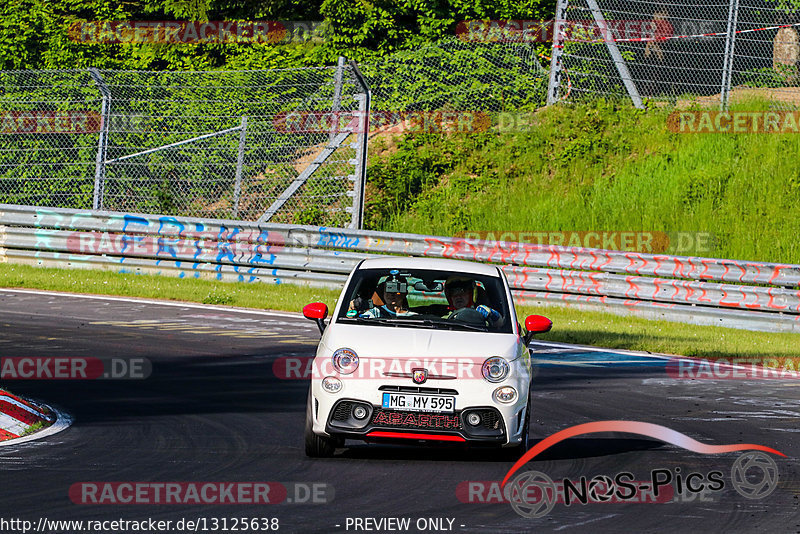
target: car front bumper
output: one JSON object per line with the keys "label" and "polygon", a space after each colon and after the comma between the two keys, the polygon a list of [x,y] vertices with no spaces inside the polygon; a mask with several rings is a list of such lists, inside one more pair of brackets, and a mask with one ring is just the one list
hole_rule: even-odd
{"label": "car front bumper", "polygon": [[[312,380],[313,410],[313,431],[318,434],[369,441],[400,440],[415,440],[451,442],[472,445],[511,446],[521,444],[525,418],[530,417],[526,410],[530,376],[521,372],[516,379],[510,378],[500,384],[493,384],[483,380],[432,380],[421,386],[413,386],[408,379],[366,379],[339,377],[344,385],[338,393],[332,394],[322,389],[320,380]],[[389,391],[424,394],[453,395],[456,399],[454,413],[439,413],[386,409],[382,407],[382,395]],[[507,385],[513,386],[519,394],[513,403],[505,404],[494,401],[492,394],[496,388]],[[367,416],[358,421],[353,414],[353,408],[359,404],[367,409]],[[481,418],[481,424],[470,426],[465,417],[477,411]]]}

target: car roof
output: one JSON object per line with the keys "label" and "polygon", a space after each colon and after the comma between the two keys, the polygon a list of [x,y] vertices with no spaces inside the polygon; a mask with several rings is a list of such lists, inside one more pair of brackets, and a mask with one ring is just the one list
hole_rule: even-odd
{"label": "car roof", "polygon": [[393,268],[400,269],[422,269],[448,271],[489,276],[498,276],[497,266],[458,260],[435,258],[403,257],[383,256],[375,259],[368,259],[361,263],[358,269],[389,269]]}

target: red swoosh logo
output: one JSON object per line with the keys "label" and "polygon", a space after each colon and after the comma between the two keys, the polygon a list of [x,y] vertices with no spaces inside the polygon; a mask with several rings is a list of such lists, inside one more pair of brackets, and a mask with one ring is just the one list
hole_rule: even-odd
{"label": "red swoosh logo", "polygon": [[602,432],[618,432],[636,434],[647,436],[702,454],[715,454],[746,450],[758,450],[786,457],[786,455],[774,449],[761,445],[754,444],[708,445],[697,441],[681,433],[663,426],[650,423],[618,420],[619,421],[599,421],[573,426],[547,437],[525,453],[510,469],[501,483],[502,488],[508,481],[523,465],[542,452],[556,444],[564,440],[581,435]]}

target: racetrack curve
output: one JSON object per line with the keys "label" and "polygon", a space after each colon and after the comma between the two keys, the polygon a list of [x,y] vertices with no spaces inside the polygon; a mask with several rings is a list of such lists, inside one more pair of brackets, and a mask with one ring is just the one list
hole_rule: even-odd
{"label": "racetrack curve", "polygon": [[[355,444],[332,459],[314,460],[305,457],[301,443],[308,382],[275,378],[272,365],[278,357],[313,355],[319,334],[315,325],[297,315],[100,297],[94,298],[0,289],[0,357],[69,356],[150,360],[153,374],[142,380],[2,380],[4,388],[48,402],[70,413],[75,421],[69,429],[38,441],[1,447],[0,519],[65,520],[219,518],[280,518],[280,532],[363,532],[346,527],[348,518],[411,518],[411,533],[418,518],[451,518],[453,532],[611,531],[800,532],[800,380],[690,380],[669,377],[663,358],[538,344],[531,430],[534,442],[573,425],[602,420],[642,421],[666,426],[707,444],[757,443],[780,450],[787,458],[773,457],[780,475],[774,492],[762,499],[746,499],[729,485],[732,466],[739,453],[702,455],[640,435],[598,434],[575,437],[551,448],[525,466],[557,480],[632,472],[636,480],[648,480],[655,469],[724,473],[725,488],[717,492],[690,494],[669,503],[556,503],[550,512],[539,518],[522,517],[507,503],[463,503],[456,492],[467,481],[500,481],[514,462],[487,452]],[[254,481],[324,483],[335,489],[332,502],[315,504],[282,503],[263,505],[128,504],[80,505],[70,501],[69,490],[74,483],[89,482]]]}

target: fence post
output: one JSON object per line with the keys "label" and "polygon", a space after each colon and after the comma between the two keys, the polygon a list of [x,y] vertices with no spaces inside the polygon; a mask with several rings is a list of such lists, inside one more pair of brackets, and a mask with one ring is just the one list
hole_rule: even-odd
{"label": "fence post", "polygon": [[566,20],[568,4],[568,0],[557,0],[556,13],[553,29],[553,42],[551,54],[550,76],[548,86],[547,105],[551,105],[557,103],[560,97],[560,82],[562,74],[562,58],[565,32],[563,31]]}
{"label": "fence post", "polygon": [[337,115],[340,109],[341,105],[342,82],[343,78],[343,71],[345,59],[343,56],[339,56],[334,81],[334,92],[332,106],[332,110],[331,108],[333,118],[332,122],[332,126],[329,139],[329,143],[332,143],[337,133],[339,122]]}
{"label": "fence post", "polygon": [[93,197],[93,210],[103,210],[103,203],[105,175],[105,163],[107,151],[109,124],[109,119],[111,100],[111,94],[100,73],[96,68],[90,68],[87,70],[97,85],[102,95],[101,112],[101,125],[97,151]]}
{"label": "fence post", "polygon": [[233,219],[237,218],[238,214],[241,189],[241,182],[243,165],[245,141],[246,141],[247,117],[242,115],[241,121],[236,169],[235,178],[234,196]]}
{"label": "fence post", "polygon": [[598,5],[596,0],[587,0],[587,3],[592,13],[594,19],[598,27],[603,34],[604,40],[624,85],[635,107],[640,109],[644,108],[641,98],[632,78],[627,66],[618,48],[616,43],[608,30],[608,25]]}
{"label": "fence post", "polygon": [[353,206],[353,210],[350,227],[356,229],[363,229],[363,216],[365,200],[365,192],[366,184],[369,129],[371,106],[371,92],[368,84],[354,61],[350,61],[353,72],[363,92],[355,97],[359,100],[359,117],[356,135],[358,140],[358,153],[356,157]]}
{"label": "fence post", "polygon": [[725,49],[720,98],[721,98],[720,105],[722,110],[727,109],[733,69],[736,31],[738,20],[738,0],[730,0]]}

